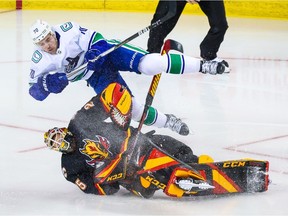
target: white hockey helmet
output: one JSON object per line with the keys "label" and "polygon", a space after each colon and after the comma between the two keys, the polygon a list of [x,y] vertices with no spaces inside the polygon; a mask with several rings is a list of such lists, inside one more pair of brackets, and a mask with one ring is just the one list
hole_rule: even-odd
{"label": "white hockey helmet", "polygon": [[31,26],[30,31],[30,33],[33,43],[36,44],[40,42],[42,40],[50,33],[54,34],[54,33],[50,25],[46,22],[39,19]]}

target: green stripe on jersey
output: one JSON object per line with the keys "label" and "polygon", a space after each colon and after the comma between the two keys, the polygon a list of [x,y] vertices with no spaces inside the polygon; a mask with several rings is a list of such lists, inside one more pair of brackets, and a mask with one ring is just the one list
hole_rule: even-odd
{"label": "green stripe on jersey", "polygon": [[144,123],[144,124],[150,126],[148,125],[153,125],[155,122],[157,118],[158,114],[156,109],[152,107],[149,107],[147,113]]}
{"label": "green stripe on jersey", "polygon": [[[147,54],[148,52],[142,48],[131,44],[125,44],[122,46],[130,50],[138,52],[143,54]],[[114,45],[116,45],[122,42],[119,40],[113,39],[111,40],[107,40],[108,43]]]}
{"label": "green stripe on jersey", "polygon": [[170,59],[170,65],[169,69],[170,68],[167,72],[167,73],[176,74],[182,74],[183,66],[182,55],[176,54],[168,54],[168,58]]}
{"label": "green stripe on jersey", "polygon": [[92,44],[96,43],[100,40],[105,40],[105,39],[100,33],[96,33],[93,38],[92,40]]}

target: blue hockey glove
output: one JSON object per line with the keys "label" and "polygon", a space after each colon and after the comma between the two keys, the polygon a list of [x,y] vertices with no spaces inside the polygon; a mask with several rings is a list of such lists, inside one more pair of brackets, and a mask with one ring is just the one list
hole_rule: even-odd
{"label": "blue hockey glove", "polygon": [[84,59],[88,62],[87,66],[87,69],[90,70],[94,71],[100,68],[101,68],[102,64],[104,63],[105,59],[104,57],[99,58],[98,60],[93,62],[89,60],[93,60],[96,57],[100,55],[102,53],[99,50],[95,49],[91,49],[87,51],[84,57],[86,58]]}
{"label": "blue hockey glove", "polygon": [[63,90],[68,84],[69,83],[65,73],[56,73],[54,74],[49,74],[42,76],[44,77],[39,77],[38,82],[40,85],[41,83],[45,91],[52,93],[59,93],[63,91]]}

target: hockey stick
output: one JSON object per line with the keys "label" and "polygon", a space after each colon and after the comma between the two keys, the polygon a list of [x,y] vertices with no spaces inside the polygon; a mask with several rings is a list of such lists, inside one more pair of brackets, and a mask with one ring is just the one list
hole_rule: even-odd
{"label": "hockey stick", "polygon": [[[145,103],[143,112],[138,126],[137,131],[140,132],[144,123],[144,121],[146,117],[148,109],[152,104],[158,86],[162,73],[160,73],[155,75],[154,75],[149,88]],[[166,53],[171,49],[178,50],[176,51],[183,52],[183,49],[182,44],[176,41],[169,39],[165,41],[165,42],[161,53],[162,55]]]}
{"label": "hockey stick", "polygon": [[[135,139],[131,147],[130,148],[134,149],[138,141],[139,136],[147,114],[149,108],[152,104],[161,76],[162,72],[158,74],[154,75],[149,88],[145,103],[143,112],[138,126],[136,136],[135,134]],[[202,176],[199,172],[186,163],[170,154],[162,148],[158,146],[150,140],[150,144],[155,148],[164,154],[181,164],[188,169],[192,171],[196,175],[201,178]],[[183,52],[183,48],[181,44],[175,41],[171,40],[167,40],[164,44],[162,51],[162,55],[166,53],[173,47],[173,49]]]}
{"label": "hockey stick", "polygon": [[[149,107],[151,106],[154,99],[155,94],[161,77],[161,73],[154,75],[150,85],[148,93],[146,97],[146,101],[145,103],[143,112],[140,120],[139,123],[137,130],[137,131],[139,134],[141,130],[145,120]],[[138,140],[134,141],[137,142],[137,141]]]}
{"label": "hockey stick", "polygon": [[[170,1],[172,2],[169,2],[169,8],[168,12],[165,16],[161,18],[157,21],[153,23],[147,27],[139,31],[126,39],[120,43],[112,47],[99,55],[92,60],[89,61],[94,62],[103,57],[104,57],[115,50],[124,45],[128,43],[137,37],[145,33],[151,29],[156,27],[160,25],[168,20],[173,17],[176,13],[176,4],[174,1]],[[87,67],[88,63],[85,63],[74,70],[67,74],[67,77],[68,79],[75,75],[76,75],[82,70]]]}
{"label": "hockey stick", "polygon": [[[155,75],[154,75],[150,85],[144,106],[144,109],[140,120],[137,128],[137,132],[136,137],[134,141],[133,146],[135,146],[138,141],[138,138],[145,120],[146,116],[148,112],[149,107],[151,106],[154,99],[155,94],[161,77],[162,73],[160,73]],[[166,42],[168,41],[165,41],[161,54],[163,55],[166,51],[167,52],[170,47],[171,46],[167,46],[166,48]]]}

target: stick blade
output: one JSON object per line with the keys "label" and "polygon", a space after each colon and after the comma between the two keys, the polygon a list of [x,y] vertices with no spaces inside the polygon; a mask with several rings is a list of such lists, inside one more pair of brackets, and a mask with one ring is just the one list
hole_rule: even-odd
{"label": "stick blade", "polygon": [[183,45],[179,42],[175,40],[171,39],[167,39],[164,44],[162,50],[162,54],[168,53],[171,50],[175,50],[179,52],[184,53]]}

